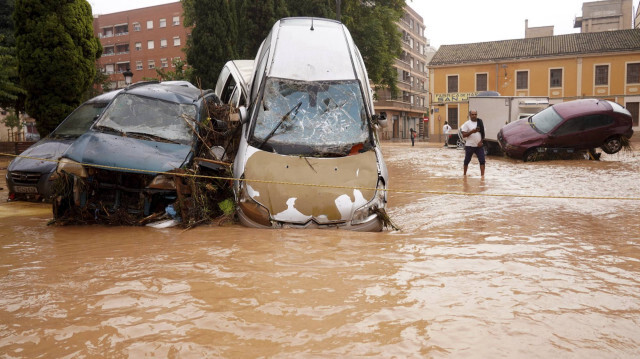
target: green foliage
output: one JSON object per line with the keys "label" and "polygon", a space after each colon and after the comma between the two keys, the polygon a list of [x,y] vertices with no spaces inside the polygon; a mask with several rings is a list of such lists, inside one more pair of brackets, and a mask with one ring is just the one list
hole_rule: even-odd
{"label": "green foliage", "polygon": [[192,68],[186,66],[186,62],[180,59],[173,59],[172,62],[175,71],[166,71],[162,68],[156,68],[156,72],[160,81],[190,80],[192,73]]}
{"label": "green foliage", "polygon": [[11,128],[18,128],[22,127],[23,123],[20,119],[19,116],[14,113],[10,113],[12,114],[7,115],[2,121],[6,127]]}
{"label": "green foliage", "polygon": [[[18,84],[19,81],[17,67],[18,65],[17,60],[13,53],[14,53],[13,48],[0,47],[0,107],[5,108],[16,108],[15,104],[19,99],[19,95],[25,92]],[[2,35],[0,35],[0,40],[2,40]]]}
{"label": "green foliage", "polygon": [[289,16],[287,5],[284,0],[264,0],[260,1],[250,0],[243,0],[239,13],[239,24],[243,24],[241,32],[239,34],[239,52],[242,58],[254,58],[262,42],[268,34],[275,22],[282,18]]}
{"label": "green foliage", "polygon": [[14,27],[12,19],[12,15],[14,8],[15,0],[0,0],[0,46],[11,47],[15,46]]}
{"label": "green foliage", "polygon": [[349,29],[355,42],[359,49],[366,65],[369,77],[373,83],[381,87],[386,87],[391,90],[392,94],[396,94],[398,90],[396,85],[397,73],[393,67],[395,60],[401,53],[401,34],[395,24],[402,18],[405,0],[377,0],[374,5],[364,5],[360,0],[342,0],[343,7],[342,12],[342,21]]}
{"label": "green foliage", "polygon": [[226,61],[237,58],[237,25],[227,0],[196,0],[193,5],[194,20],[196,25],[193,30],[187,44],[188,46],[186,51],[187,61],[193,68],[191,83],[200,84],[202,88],[214,88],[219,73]]}
{"label": "green foliage", "polygon": [[16,0],[13,17],[15,32],[19,75],[22,87],[27,91],[26,110],[35,119],[38,131],[44,136],[50,132],[74,109],[80,104],[94,80],[96,70],[95,61],[101,55],[102,49],[99,41],[93,34],[91,7],[86,0],[68,0],[62,1],[40,0]]}
{"label": "green foliage", "polygon": [[224,215],[230,216],[234,214],[235,208],[235,201],[231,198],[225,200],[218,203],[218,206]]}
{"label": "green foliage", "polygon": [[397,92],[396,81],[397,73],[393,66],[395,59],[401,55],[401,34],[397,28],[397,23],[403,14],[405,0],[380,0],[372,1],[350,0],[202,0],[182,0],[186,26],[195,25],[187,50],[187,61],[194,68],[192,81],[196,78],[201,78],[203,87],[210,87],[214,85],[220,70],[226,61],[240,58],[253,59],[260,45],[276,21],[286,16],[306,16],[336,19],[336,4],[340,3],[341,21],[347,26],[364,59],[370,79],[380,87],[389,87],[393,94]]}
{"label": "green foliage", "polygon": [[289,10],[290,16],[299,17],[297,16],[316,17],[334,19],[336,18],[336,0],[285,0]]}

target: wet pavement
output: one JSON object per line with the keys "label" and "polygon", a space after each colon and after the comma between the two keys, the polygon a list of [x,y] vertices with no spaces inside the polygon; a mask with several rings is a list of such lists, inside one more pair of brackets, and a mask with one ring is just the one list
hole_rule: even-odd
{"label": "wet pavement", "polygon": [[422,144],[383,143],[383,150],[389,168],[392,190],[412,190],[389,193],[389,215],[402,230],[379,233],[356,233],[333,230],[256,230],[234,225],[224,227],[204,226],[190,230],[92,226],[46,226],[51,217],[49,204],[6,202],[6,185],[0,196],[0,358],[96,357],[239,358],[395,357],[518,358],[576,357],[629,358],[640,357],[640,151],[601,156],[603,161],[572,160],[529,163],[489,156],[485,177],[481,179],[475,158],[465,179],[462,175],[463,151]]}

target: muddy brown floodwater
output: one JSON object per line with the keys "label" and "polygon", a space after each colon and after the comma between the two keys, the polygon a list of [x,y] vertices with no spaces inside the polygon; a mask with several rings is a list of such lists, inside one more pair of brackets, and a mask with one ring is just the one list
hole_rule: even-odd
{"label": "muddy brown floodwater", "polygon": [[[475,358],[634,358],[640,355],[640,200],[596,199],[584,197],[640,197],[640,152],[603,155],[600,162],[582,160],[527,163],[489,156],[486,177],[481,180],[475,158],[466,180],[461,177],[462,151],[427,146],[385,143],[383,147],[390,173],[392,189],[431,191],[410,193],[390,192],[389,213],[402,230],[377,233],[356,233],[333,230],[254,230],[235,225],[224,227],[200,227],[193,230],[90,226],[47,227],[51,214],[46,204],[4,202],[6,187],[0,205],[0,358],[29,358],[157,357],[166,358],[316,358],[320,357]],[[532,195],[541,197],[488,196],[484,195]],[[438,192],[464,192],[469,196]]]}

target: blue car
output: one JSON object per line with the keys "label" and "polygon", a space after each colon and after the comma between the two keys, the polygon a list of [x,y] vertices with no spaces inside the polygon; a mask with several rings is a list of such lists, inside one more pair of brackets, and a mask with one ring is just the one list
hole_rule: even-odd
{"label": "blue car", "polygon": [[177,186],[172,175],[165,173],[173,170],[187,167],[191,164],[200,144],[197,134],[198,123],[208,117],[207,107],[221,102],[211,90],[203,91],[194,87],[151,82],[131,85],[116,96],[108,108],[101,115],[91,128],[74,142],[62,157],[56,169],[64,188],[54,202],[54,217],[76,217],[89,214],[91,221],[110,217],[115,213],[130,215],[136,218],[156,213],[164,213],[166,207],[174,203],[177,197]]}
{"label": "blue car", "polygon": [[95,97],[87,101],[74,110],[56,129],[47,136],[31,146],[18,157],[13,160],[7,168],[6,181],[9,193],[8,200],[49,200],[52,193],[53,175],[57,165],[57,160],[79,136],[86,132],[111,101],[121,90],[116,90]]}

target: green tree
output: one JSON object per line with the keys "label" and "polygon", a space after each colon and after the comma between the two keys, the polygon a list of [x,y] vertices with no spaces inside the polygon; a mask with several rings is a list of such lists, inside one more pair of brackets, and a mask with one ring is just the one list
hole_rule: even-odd
{"label": "green tree", "polygon": [[396,58],[401,55],[401,34],[396,26],[403,14],[405,4],[405,0],[378,0],[374,2],[363,2],[359,0],[342,0],[342,14],[341,19],[350,31],[354,40],[360,51],[366,66],[370,80],[378,87],[385,87],[390,89],[393,96],[397,95],[398,90],[396,85],[397,73],[393,66]]}
{"label": "green tree", "polygon": [[[13,54],[13,48],[9,48],[0,46],[0,107],[7,109],[8,108],[20,108],[15,104],[19,99],[19,95],[24,93],[24,91],[18,84],[18,73],[17,69],[18,65],[16,57]],[[0,43],[3,36],[0,34]]]}
{"label": "green tree", "polygon": [[186,80],[188,81],[191,77],[192,68],[186,66],[186,62],[180,59],[173,59],[172,62],[175,71],[166,71],[161,68],[156,68],[156,72],[160,81],[167,81]]}
{"label": "green tree", "polygon": [[282,18],[290,16],[285,0],[264,0],[260,1],[250,0],[243,0],[239,13],[239,23],[243,25],[239,35],[239,53],[242,58],[254,59],[262,42],[268,34],[275,22]]}
{"label": "green tree", "polygon": [[95,61],[101,56],[102,48],[99,41],[93,34],[91,7],[86,0],[67,0],[63,1],[43,0],[16,0],[13,16],[14,22],[19,75],[22,87],[27,91],[26,110],[36,121],[37,130],[43,137],[53,130],[65,116],[80,104],[94,80],[96,68]]}
{"label": "green tree", "polygon": [[286,0],[290,16],[318,17],[332,19],[336,19],[336,0]]}
{"label": "green tree", "polygon": [[228,0],[194,0],[193,7],[193,22],[195,26],[187,43],[187,61],[193,69],[191,82],[203,88],[211,88],[215,85],[218,75],[226,61],[237,58],[236,46],[237,30],[236,19],[231,12]]}

